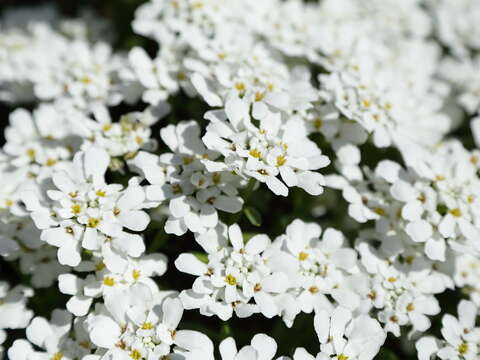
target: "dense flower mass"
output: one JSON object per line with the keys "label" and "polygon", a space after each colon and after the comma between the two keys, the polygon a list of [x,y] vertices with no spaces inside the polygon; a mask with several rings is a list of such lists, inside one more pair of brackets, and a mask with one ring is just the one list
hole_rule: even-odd
{"label": "dense flower mass", "polygon": [[12,360],[336,360],[409,359],[480,360],[480,116],[480,2],[476,0],[114,0],[105,0],[91,9],[64,12],[53,5],[0,8],[0,107],[5,115],[0,160],[0,357]]}

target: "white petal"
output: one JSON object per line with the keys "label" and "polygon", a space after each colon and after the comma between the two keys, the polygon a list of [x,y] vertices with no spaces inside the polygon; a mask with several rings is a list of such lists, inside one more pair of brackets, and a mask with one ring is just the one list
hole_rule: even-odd
{"label": "white petal", "polygon": [[197,331],[187,330],[179,330],[176,334],[174,339],[174,343],[181,348],[186,349],[191,351],[196,349],[203,350],[204,354],[209,355],[213,357],[213,344],[209,338],[205,335]]}
{"label": "white petal", "polygon": [[243,236],[240,228],[238,224],[232,224],[228,229],[228,233],[230,242],[234,248],[235,250],[239,250],[243,248],[244,246]]}
{"label": "white petal", "polygon": [[76,275],[72,274],[60,274],[58,277],[58,284],[60,292],[64,294],[70,295],[74,295],[78,293],[81,289],[81,281]]}
{"label": "white petal", "polygon": [[183,313],[183,309],[181,301],[177,298],[172,299],[172,298],[165,299],[162,307],[163,313],[163,318],[162,322],[169,327],[170,331],[176,329],[182,317]]}
{"label": "white petal", "polygon": [[28,341],[21,339],[19,340],[15,340],[13,344],[8,350],[8,358],[11,360],[27,360],[30,354],[34,352],[34,350],[32,346]]}
{"label": "white petal", "polygon": [[470,301],[463,300],[459,303],[458,307],[458,311],[459,319],[461,323],[464,327],[466,329],[472,329],[475,327],[475,323],[477,312],[477,308],[474,303]]}
{"label": "white petal", "polygon": [[277,178],[273,176],[267,176],[265,180],[266,183],[268,187],[274,194],[283,196],[287,196],[288,194],[288,188]]}
{"label": "white petal", "polygon": [[50,325],[46,319],[39,317],[35,317],[32,321],[26,330],[26,334],[29,341],[38,346],[43,347],[46,339],[54,334],[53,333]]}
{"label": "white petal", "polygon": [[213,204],[217,209],[230,213],[235,213],[241,210],[243,205],[243,199],[242,199],[238,197],[232,197],[221,195],[215,197]]}
{"label": "white petal", "polygon": [[268,236],[266,235],[260,234],[254,236],[249,240],[245,246],[245,249],[246,253],[251,254],[259,254],[264,251],[271,242]]}
{"label": "white petal", "polygon": [[445,261],[446,245],[445,240],[443,239],[433,239],[433,238],[426,241],[425,246],[425,252],[429,259],[440,261]]}
{"label": "white petal", "polygon": [[99,347],[106,348],[113,348],[118,341],[118,339],[121,334],[121,329],[119,325],[111,318],[107,316],[102,315],[98,315],[93,317],[88,323],[89,336],[92,342]]}
{"label": "white petal", "polygon": [[77,245],[73,242],[72,242],[64,244],[62,247],[61,246],[58,250],[57,254],[59,262],[63,265],[67,265],[73,267],[77,266],[80,263],[81,259],[80,252]]}
{"label": "white petal", "polygon": [[85,296],[79,295],[77,295],[70,298],[66,305],[67,309],[74,315],[78,317],[84,316],[88,314],[88,311],[92,303],[93,299],[93,298]]}
{"label": "white petal", "polygon": [[134,231],[142,231],[146,229],[150,221],[150,218],[146,212],[138,210],[133,211],[129,211],[125,213],[120,212],[118,217],[122,224],[124,226],[128,229]]}
{"label": "white petal", "polygon": [[254,294],[254,298],[256,303],[259,307],[263,315],[268,318],[271,318],[277,315],[278,315],[279,310],[272,296],[271,295],[266,293],[266,292],[261,291]]}
{"label": "white petal", "polygon": [[235,341],[232,337],[230,337],[225,339],[221,342],[219,346],[219,350],[222,360],[234,360],[237,353],[237,349]]}
{"label": "white petal", "polygon": [[277,345],[274,339],[264,334],[256,334],[252,339],[251,344],[254,349],[256,349],[259,355],[258,360],[269,360],[273,359],[277,350]]}
{"label": "white petal", "polygon": [[177,218],[181,218],[187,215],[190,211],[190,207],[188,203],[186,202],[187,198],[183,196],[181,197],[175,198],[170,201],[169,205],[169,209],[172,215],[173,216]]}
{"label": "white petal", "polygon": [[239,123],[243,120],[249,120],[249,108],[248,104],[244,101],[238,98],[234,98],[227,101],[225,105],[225,111],[228,118],[231,124],[235,127],[237,127]]}
{"label": "white petal", "polygon": [[207,265],[199,260],[198,258],[191,254],[185,253],[180,255],[175,261],[175,265],[178,270],[185,273],[193,275],[199,276],[203,275],[207,273]]}
{"label": "white petal", "polygon": [[406,227],[406,233],[411,237],[413,241],[418,242],[424,242],[432,237],[433,231],[431,224],[424,220],[419,220],[408,223]]}

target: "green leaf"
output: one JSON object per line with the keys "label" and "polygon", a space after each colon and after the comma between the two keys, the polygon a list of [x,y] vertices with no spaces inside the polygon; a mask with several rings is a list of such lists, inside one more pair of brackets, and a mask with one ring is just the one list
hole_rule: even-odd
{"label": "green leaf", "polygon": [[208,263],[208,255],[206,253],[200,252],[193,252],[192,254],[198,259],[204,263]]}
{"label": "green leaf", "polygon": [[262,222],[262,218],[260,212],[254,208],[252,207],[245,207],[243,211],[247,218],[250,222],[253,225],[258,227],[261,226]]}

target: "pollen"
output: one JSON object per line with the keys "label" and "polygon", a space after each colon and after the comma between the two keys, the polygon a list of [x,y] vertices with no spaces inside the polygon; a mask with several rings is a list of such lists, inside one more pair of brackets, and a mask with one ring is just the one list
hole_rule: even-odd
{"label": "pollen", "polygon": [[142,145],[144,141],[140,136],[136,136],[135,138],[135,142],[139,145]]}
{"label": "pollen", "polygon": [[106,193],[105,191],[101,190],[97,190],[96,192],[96,196],[101,197],[105,197]]}
{"label": "pollen", "polygon": [[185,157],[187,156],[183,157],[182,161],[184,165],[188,165],[192,163],[194,159],[191,157]]}
{"label": "pollen", "polygon": [[388,280],[388,282],[393,283],[397,281],[398,280],[394,277],[390,277],[386,280]]}
{"label": "pollen", "polygon": [[145,330],[151,330],[153,328],[153,324],[150,322],[144,322],[142,325],[142,329]]}
{"label": "pollen", "polygon": [[172,187],[172,192],[175,194],[181,194],[183,191],[182,186],[181,188],[180,184],[173,184]]}
{"label": "pollen", "polygon": [[258,173],[262,175],[267,176],[268,174],[268,172],[264,169],[261,169],[257,170]]}
{"label": "pollen", "polygon": [[315,294],[319,292],[319,288],[315,286],[311,286],[308,290],[311,294]]}
{"label": "pollen", "polygon": [[84,76],[81,78],[81,82],[85,84],[89,84],[92,83],[92,79],[88,76],[86,76],[88,75]]}
{"label": "pollen", "polygon": [[116,206],[113,210],[113,214],[116,216],[118,216],[120,213],[121,212],[120,209],[119,210]]}
{"label": "pollen", "polygon": [[299,253],[298,258],[301,262],[302,261],[306,260],[309,256],[309,254],[305,252],[304,253],[303,251]]}
{"label": "pollen", "polygon": [[380,207],[377,207],[373,209],[374,212],[380,216],[385,216],[386,213],[384,209]]}
{"label": "pollen", "polygon": [[371,106],[371,104],[370,100],[366,99],[363,99],[362,102],[361,101],[363,107],[367,108]]}
{"label": "pollen", "polygon": [[276,161],[278,167],[281,166],[283,166],[286,162],[286,157],[282,155],[278,155],[280,156],[277,156]]}
{"label": "pollen", "polygon": [[253,149],[249,151],[249,154],[253,157],[258,159],[261,158],[261,153],[260,151],[256,149]]}
{"label": "pollen", "polygon": [[314,126],[316,130],[320,129],[323,125],[323,120],[319,118],[316,118],[313,123]]}
{"label": "pollen", "polygon": [[77,204],[75,204],[71,206],[71,210],[74,215],[78,215],[81,211],[81,205]]}
{"label": "pollen", "polygon": [[469,348],[469,347],[467,343],[463,343],[458,346],[458,352],[463,355],[467,353]]}
{"label": "pollen", "polygon": [[212,205],[215,203],[216,197],[212,197],[214,196],[211,197],[207,199],[207,203],[211,204]]}
{"label": "pollen", "polygon": [[81,341],[80,343],[79,341],[79,345],[84,348],[86,349],[90,349],[91,345],[92,344],[88,341]]}
{"label": "pollen", "polygon": [[68,195],[72,198],[76,198],[78,196],[78,192],[76,191],[74,192],[70,192]]}
{"label": "pollen", "polygon": [[87,226],[91,228],[96,228],[100,222],[100,219],[96,218],[89,218],[88,221]]}
{"label": "pollen", "polygon": [[235,286],[237,284],[237,280],[236,279],[233,275],[230,274],[225,277],[225,282],[232,286]]}
{"label": "pollen", "polygon": [[138,280],[140,278],[141,272],[140,270],[136,269],[135,268],[132,272],[132,276],[134,280]]}
{"label": "pollen", "polygon": [[264,93],[260,92],[256,92],[255,95],[255,101],[258,102],[263,100],[265,95]]}
{"label": "pollen", "polygon": [[73,231],[72,227],[69,226],[65,228],[66,233],[67,233],[71,235],[75,232]]}
{"label": "pollen", "polygon": [[237,83],[235,84],[235,88],[240,92],[244,92],[245,90],[245,84],[242,82]]}
{"label": "pollen", "polygon": [[14,203],[12,200],[8,199],[6,199],[5,202],[5,206],[7,207],[11,207]]}
{"label": "pollen", "polygon": [[49,158],[48,160],[47,158],[46,165],[50,167],[55,165],[56,163],[57,165],[57,160],[55,159]]}
{"label": "pollen", "polygon": [[113,287],[115,284],[115,280],[111,277],[105,277],[103,281],[103,284],[107,286]]}
{"label": "pollen", "polygon": [[136,350],[138,349],[133,349],[130,353],[130,357],[134,360],[140,360],[142,359],[142,355],[141,355],[140,351]]}
{"label": "pollen", "polygon": [[349,358],[349,357],[343,354],[341,354],[337,356],[337,360],[348,360]]}
{"label": "pollen", "polygon": [[261,284],[257,283],[254,287],[254,291],[257,292],[262,290],[262,288]]}
{"label": "pollen", "polygon": [[107,132],[108,131],[112,128],[112,124],[105,124],[104,126],[103,124],[102,130],[103,132]]}
{"label": "pollen", "polygon": [[212,180],[215,185],[219,184],[221,180],[221,174],[219,173],[214,173],[212,176]]}
{"label": "pollen", "polygon": [[456,209],[453,209],[449,211],[454,217],[458,217],[462,216],[462,213],[460,209],[458,208],[454,208]]}
{"label": "pollen", "polygon": [[64,357],[63,353],[59,352],[56,352],[51,358],[51,360],[60,360]]}
{"label": "pollen", "polygon": [[27,156],[32,160],[34,160],[36,155],[36,153],[34,149],[28,149],[26,152]]}
{"label": "pollen", "polygon": [[475,196],[473,195],[469,195],[467,198],[467,202],[470,204],[474,202],[475,200]]}
{"label": "pollen", "polygon": [[104,269],[107,266],[102,262],[101,262],[95,265],[95,267],[96,271],[100,271]]}
{"label": "pollen", "polygon": [[409,303],[406,308],[407,311],[410,312],[414,311],[415,307],[414,307],[413,303]]}
{"label": "pollen", "polygon": [[445,180],[445,177],[441,175],[437,175],[435,178],[435,181],[441,181]]}

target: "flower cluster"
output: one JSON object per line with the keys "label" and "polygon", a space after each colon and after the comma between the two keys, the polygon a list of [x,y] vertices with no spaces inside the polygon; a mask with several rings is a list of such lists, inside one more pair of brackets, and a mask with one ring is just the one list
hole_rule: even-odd
{"label": "flower cluster", "polygon": [[[3,8],[0,17],[0,107],[8,111],[0,154],[0,356],[14,360],[194,360],[362,360],[403,358],[465,360],[480,359],[480,327],[475,327],[480,305],[480,26],[479,0],[321,0],[144,0],[120,30],[88,9],[69,19],[53,6]],[[448,313],[452,301],[458,308],[458,319]],[[115,41],[113,34],[127,38]]]}

